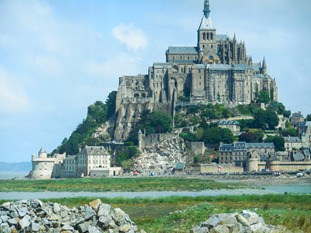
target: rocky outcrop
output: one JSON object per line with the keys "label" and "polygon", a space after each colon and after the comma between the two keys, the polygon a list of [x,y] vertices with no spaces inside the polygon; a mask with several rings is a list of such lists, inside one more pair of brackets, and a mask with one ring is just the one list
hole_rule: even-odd
{"label": "rocky outcrop", "polygon": [[[256,213],[247,210],[243,210],[240,214],[236,213],[230,214],[218,214],[212,216],[204,222],[201,223],[192,230],[191,233],[293,233],[284,226],[276,226],[265,224],[263,218]],[[304,233],[301,230],[300,233]]]}
{"label": "rocky outcrop", "polygon": [[109,204],[103,204],[99,199],[91,202],[87,205],[76,208],[68,208],[57,203],[45,203],[39,200],[26,200],[15,202],[9,202],[5,203],[0,206],[0,232],[8,233],[19,232],[42,232],[85,233],[94,233],[107,232],[112,233],[116,232],[127,233],[132,233],[137,232],[137,226],[132,222],[127,214],[118,208],[113,209]]}
{"label": "rocky outcrop", "polygon": [[161,174],[170,174],[174,169],[177,162],[187,162],[186,150],[186,146],[184,140],[178,136],[173,137],[169,138],[162,141],[149,146],[142,147],[142,152],[140,156],[135,159],[133,169],[135,171],[137,171],[142,174],[154,173]]}
{"label": "rocky outcrop", "polygon": [[112,127],[110,123],[109,125],[109,122],[106,122],[96,129],[96,130],[92,135],[93,138],[101,139],[100,140],[105,142],[110,141],[111,141],[111,137],[109,133],[110,128]]}

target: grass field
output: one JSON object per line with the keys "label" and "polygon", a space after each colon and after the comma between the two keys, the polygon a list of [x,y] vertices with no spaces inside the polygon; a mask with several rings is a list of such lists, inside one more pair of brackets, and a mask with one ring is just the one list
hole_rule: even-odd
{"label": "grass field", "polygon": [[245,188],[245,186],[235,184],[217,183],[217,182],[204,179],[170,178],[149,177],[147,178],[103,178],[105,179],[91,178],[65,179],[47,180],[0,180],[0,192],[17,192],[21,191],[28,192],[34,192],[51,191],[64,192],[68,191],[73,192],[81,191],[88,192],[112,192],[116,191],[120,192],[124,191],[131,192],[156,191],[196,191],[207,190],[224,189]]}
{"label": "grass field", "polygon": [[[244,209],[255,211],[262,216],[267,224],[279,225],[283,225],[295,232],[299,229],[305,232],[311,232],[311,195],[296,195],[289,194],[285,195],[254,195],[232,196],[204,197],[177,197],[155,198],[135,198],[131,199],[123,198],[116,198],[110,199],[106,198],[100,199],[105,203],[111,204],[114,208],[119,207],[129,214],[130,218],[138,225],[139,229],[143,229],[147,232],[189,232],[195,226],[206,219],[211,215],[219,213],[226,213],[239,212]],[[43,200],[48,201],[56,202],[69,207],[78,206],[86,204],[93,200],[92,198],[64,198],[58,199]]]}
{"label": "grass field", "polygon": [[[119,207],[129,214],[130,218],[138,225],[139,229],[143,229],[147,232],[188,232],[195,226],[201,222],[206,220],[211,214],[239,212],[244,209],[248,209],[254,211],[263,216],[267,224],[279,225],[283,225],[295,232],[299,229],[305,232],[311,232],[311,195],[301,195],[287,194],[285,195],[252,195],[230,196],[222,196],[214,197],[210,196],[200,197],[176,197],[154,198],[102,198],[102,202],[112,205],[114,208]],[[0,180],[0,192],[16,192],[21,191],[25,192],[50,191],[68,191],[72,192],[81,191],[90,192],[125,191],[129,192],[133,191],[137,192],[154,191],[197,191],[213,189],[226,189],[243,188],[243,186],[236,184],[219,183],[204,179],[171,178],[150,177],[146,178],[121,178],[99,179],[86,178],[80,179],[42,180]],[[95,199],[90,197],[82,197],[80,198],[66,198],[45,200],[59,203],[70,207],[84,205]],[[4,202],[0,200],[0,204]]]}

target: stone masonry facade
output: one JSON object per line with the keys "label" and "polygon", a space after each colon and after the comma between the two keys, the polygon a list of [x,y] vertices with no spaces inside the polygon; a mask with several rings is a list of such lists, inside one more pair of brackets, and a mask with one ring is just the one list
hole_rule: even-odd
{"label": "stone masonry facade", "polygon": [[275,79],[268,74],[267,65],[265,59],[261,62],[253,62],[252,57],[247,56],[245,42],[237,42],[236,35],[231,39],[228,35],[218,34],[213,24],[210,12],[210,4],[208,0],[205,0],[204,7],[203,16],[197,32],[197,45],[192,47],[169,47],[166,53],[166,62],[160,63],[154,63],[148,70],[148,74],[135,76],[126,76],[120,77],[116,103],[116,109],[118,116],[114,137],[116,141],[122,141],[126,139],[131,129],[136,122],[142,110],[146,109],[153,110],[159,109],[172,113],[176,105],[181,101],[193,104],[214,104],[218,103],[235,106],[241,104],[249,104],[256,99],[260,91],[265,90],[269,94],[271,99],[277,101],[278,99],[278,90]]}

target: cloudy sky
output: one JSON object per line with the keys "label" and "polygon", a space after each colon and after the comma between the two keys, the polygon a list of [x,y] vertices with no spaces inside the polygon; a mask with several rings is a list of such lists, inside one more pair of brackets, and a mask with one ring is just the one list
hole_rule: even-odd
{"label": "cloudy sky", "polygon": [[[0,0],[0,161],[7,162],[30,161],[32,153],[36,154],[42,145],[49,153],[58,146],[65,137],[69,137],[71,133],[86,115],[87,107],[98,100],[105,101],[109,92],[117,89],[119,77],[123,75],[145,74],[152,63],[165,61],[165,51],[168,46],[196,46],[196,30],[201,20],[204,0],[71,0],[62,1],[42,0]],[[276,78],[279,89],[279,101],[293,112],[301,111],[305,115],[311,112],[311,85],[310,81],[311,71],[311,0],[211,0],[211,14],[218,34],[228,34],[231,38],[236,32],[237,39],[246,42],[248,56],[252,55],[254,61],[261,61],[265,55],[270,76]]]}

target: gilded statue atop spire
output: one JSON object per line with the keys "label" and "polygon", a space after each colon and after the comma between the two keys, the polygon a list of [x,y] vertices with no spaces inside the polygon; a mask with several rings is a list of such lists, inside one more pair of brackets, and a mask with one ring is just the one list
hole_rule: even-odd
{"label": "gilded statue atop spire", "polygon": [[207,19],[209,16],[210,11],[211,13],[210,8],[209,0],[205,0],[204,4],[204,8],[203,13],[204,11],[204,15]]}

